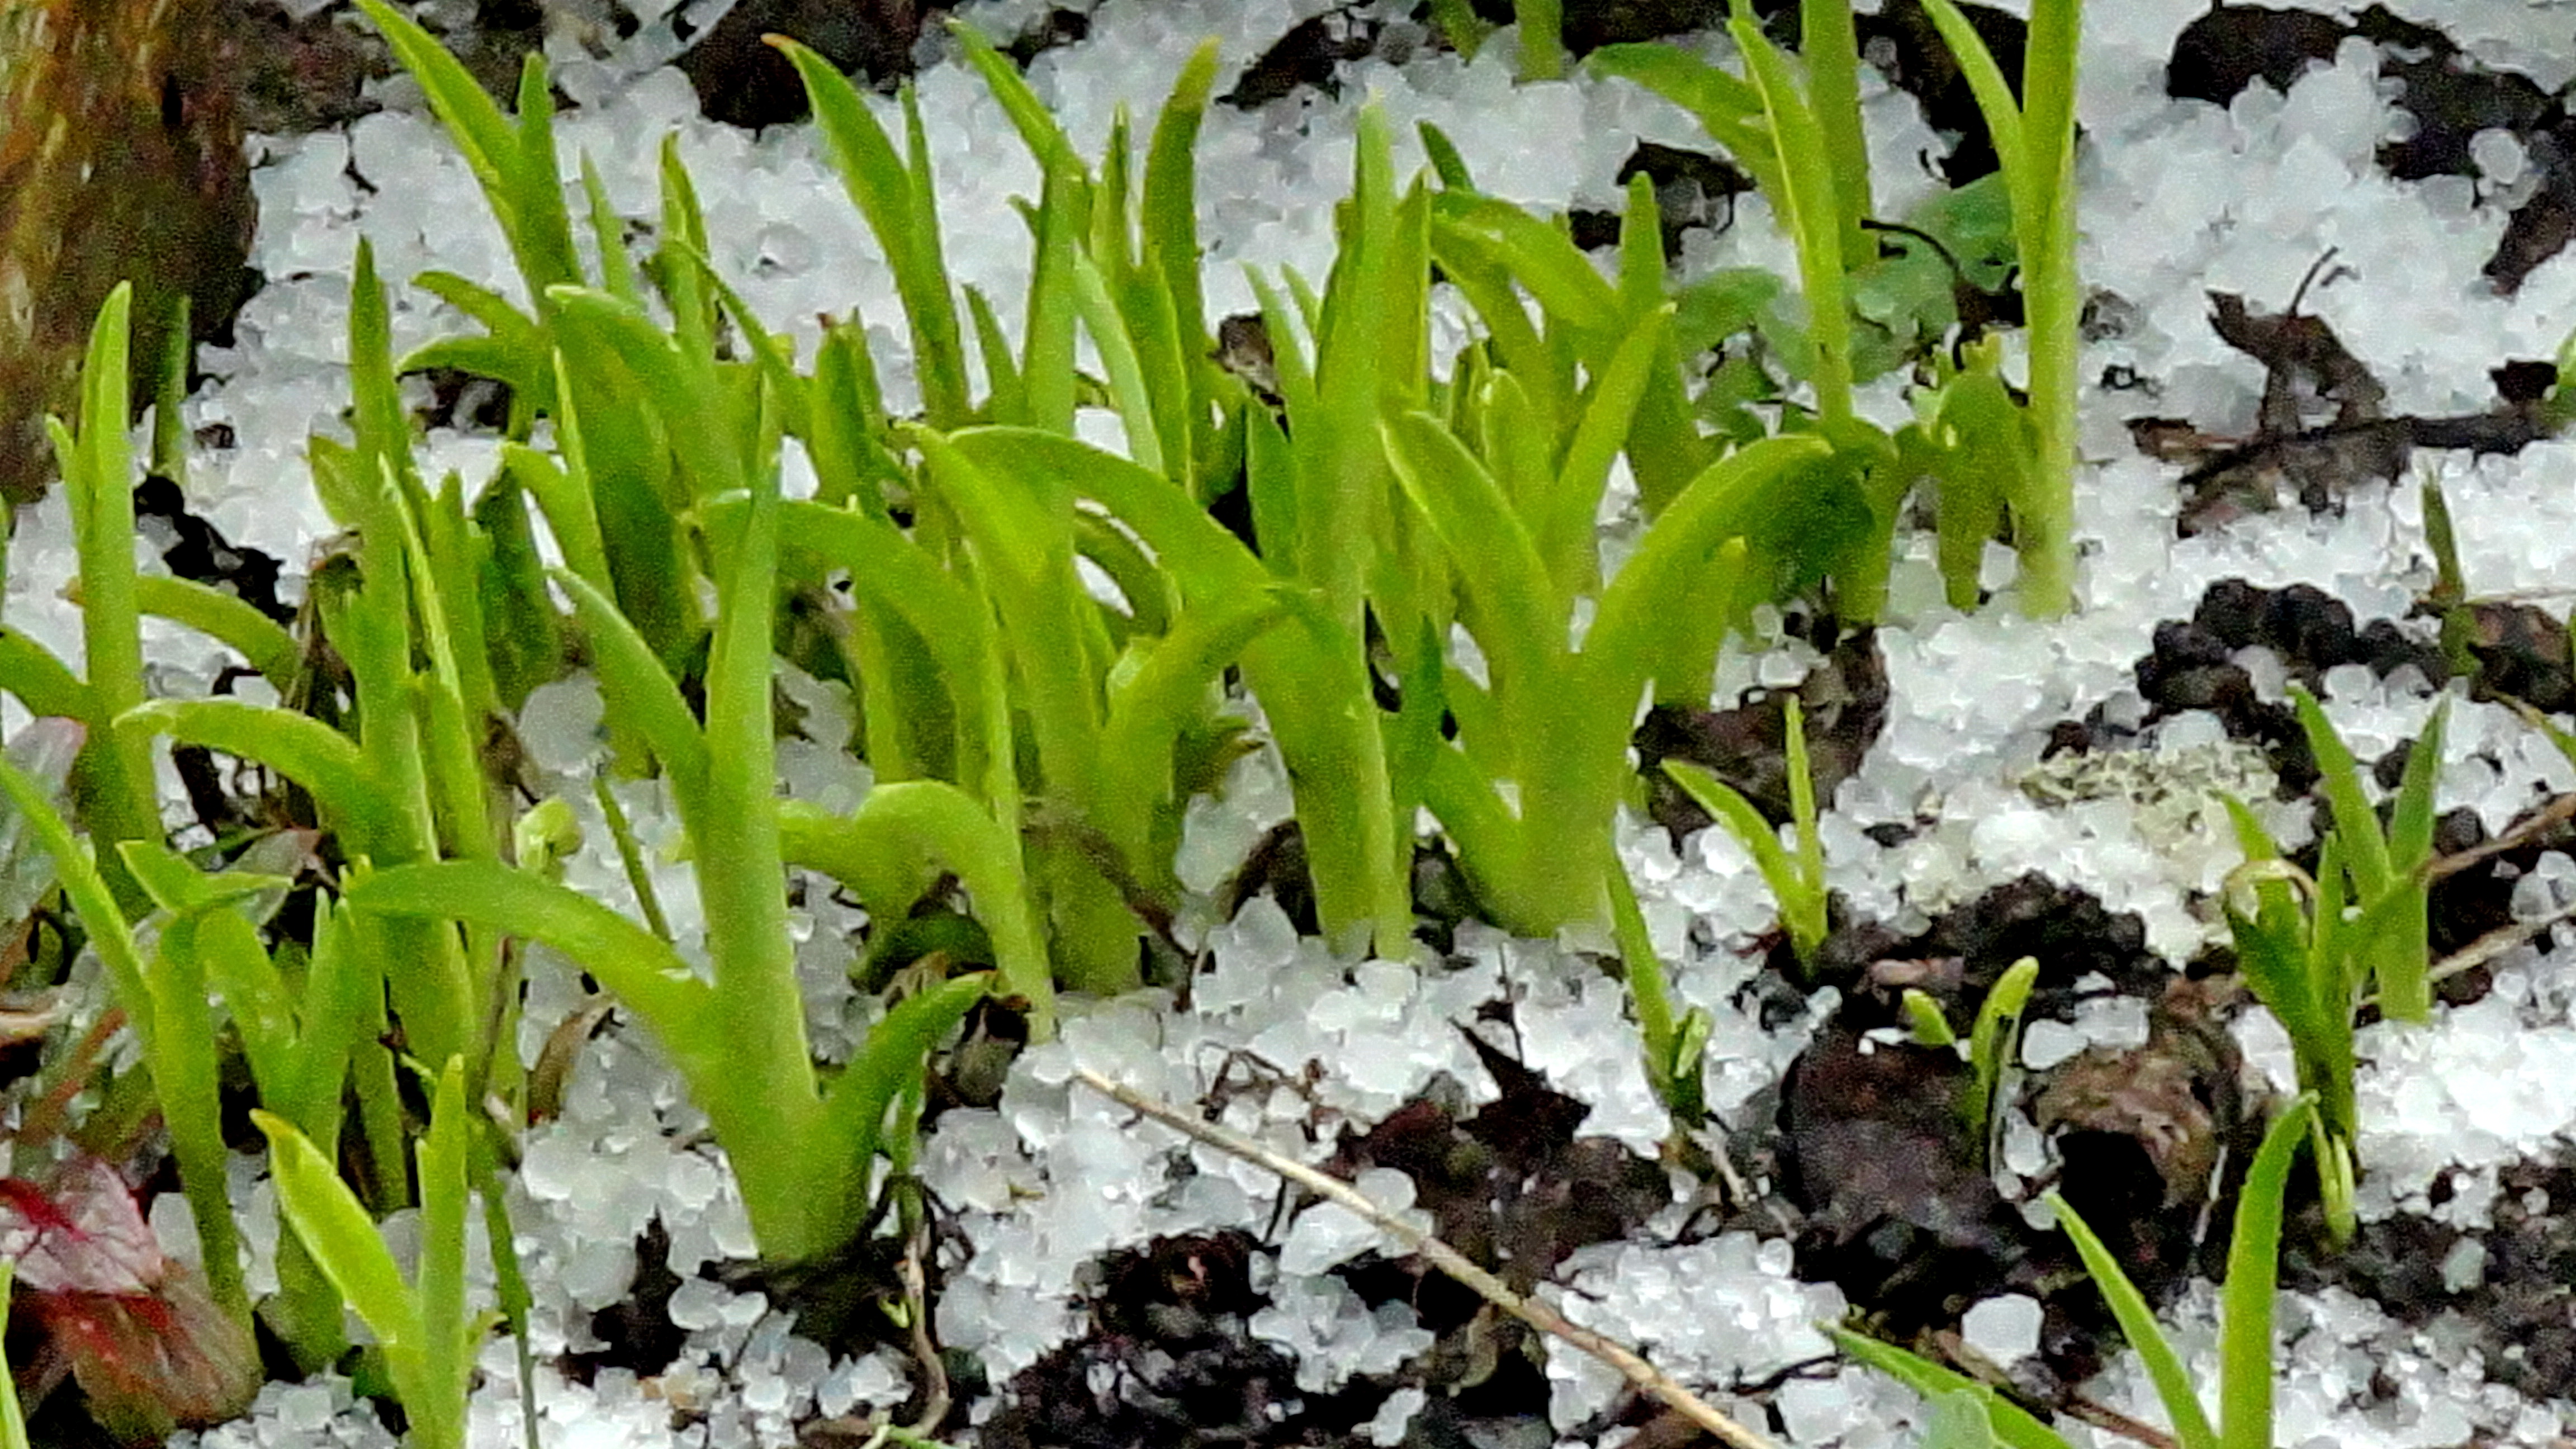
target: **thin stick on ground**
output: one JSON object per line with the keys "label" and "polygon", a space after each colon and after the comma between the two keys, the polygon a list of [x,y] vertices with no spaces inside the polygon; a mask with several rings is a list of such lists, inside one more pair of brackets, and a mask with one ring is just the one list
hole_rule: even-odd
{"label": "thin stick on ground", "polygon": [[1076,1069],[1074,1078],[1125,1106],[1212,1147],[1262,1167],[1363,1218],[1499,1308],[1542,1333],[1557,1337],[1617,1370],[1632,1386],[1671,1408],[1735,1449],[1778,1449],[1767,1436],[1727,1416],[1623,1344],[1574,1323],[1543,1302],[1519,1294],[1440,1239],[1405,1222],[1338,1179],[1284,1157],[1250,1139],[1143,1096],[1089,1069]]}

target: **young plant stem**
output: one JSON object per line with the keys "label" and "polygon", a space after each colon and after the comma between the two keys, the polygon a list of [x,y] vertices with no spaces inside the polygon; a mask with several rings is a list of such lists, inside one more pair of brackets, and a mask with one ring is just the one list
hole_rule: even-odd
{"label": "young plant stem", "polygon": [[1617,860],[1615,856],[1605,872],[1613,929],[1644,1046],[1649,1080],[1673,1116],[1677,1127],[1696,1127],[1705,1115],[1700,1054],[1691,1044],[1689,1027],[1676,1019],[1667,980],[1624,864]]}
{"label": "young plant stem", "polygon": [[1852,420],[1851,339],[1845,273],[1847,262],[1842,216],[1845,184],[1834,172],[1838,156],[1817,114],[1809,88],[1802,87],[1788,59],[1765,37],[1745,0],[1737,0],[1730,30],[1761,96],[1776,148],[1780,186],[1775,202],[1795,241],[1815,358],[1811,378],[1817,420],[1825,436],[1840,442]]}
{"label": "young plant stem", "polygon": [[1524,82],[1555,81],[1563,78],[1566,56],[1562,34],[1564,0],[1514,0],[1520,50],[1520,80]]}
{"label": "young plant stem", "polygon": [[2021,606],[2031,618],[2061,617],[2073,603],[2073,482],[2077,433],[2076,394],[2082,290],[2075,271],[2076,207],[2073,186],[2075,103],[2081,0],[2034,0],[2027,34],[2021,105],[2016,106],[2011,89],[1978,34],[1951,0],[1923,1],[1971,86],[1994,142],[2010,196],[2022,274],[2030,357],[2029,390],[2033,427],[2033,466],[2026,493],[2013,499],[2016,549],[2021,561]]}
{"label": "young plant stem", "polygon": [[1155,1101],[1088,1068],[1076,1068],[1073,1077],[1094,1090],[1205,1145],[1261,1167],[1362,1218],[1498,1308],[1540,1332],[1562,1340],[1616,1370],[1631,1386],[1684,1416],[1697,1427],[1736,1449],[1776,1449],[1770,1438],[1724,1414],[1623,1343],[1572,1322],[1542,1300],[1521,1295],[1441,1239],[1413,1226],[1340,1180],[1282,1156],[1248,1138]]}
{"label": "young plant stem", "polygon": [[[148,736],[119,730],[116,721],[145,700],[143,658],[136,598],[132,455],[127,429],[131,286],[121,283],[102,306],[91,332],[80,383],[77,437],[58,420],[47,420],[72,515],[81,583],[87,738],[84,758],[83,821],[102,842],[159,839],[161,834]],[[144,897],[112,852],[101,852],[98,865],[121,907],[134,914],[143,909]]]}
{"label": "young plant stem", "polygon": [[[0,1449],[29,1449],[30,1441],[22,1405],[16,1390],[14,1374],[4,1358],[0,1358]],[[0,1261],[0,1316],[5,1316],[14,1274],[14,1262]]]}
{"label": "young plant stem", "polygon": [[667,943],[675,940],[651,878],[650,869],[628,818],[604,772],[593,776],[593,791],[631,889],[637,897],[638,908],[653,935]]}
{"label": "young plant stem", "polygon": [[247,1328],[249,1305],[238,1254],[238,1232],[228,1198],[219,1113],[215,1046],[202,977],[174,981],[184,971],[150,971],[102,871],[48,799],[46,790],[6,758],[0,758],[0,793],[53,862],[65,896],[86,931],[141,1046],[144,1070],[170,1130],[183,1190],[194,1215],[209,1287],[220,1310]]}
{"label": "young plant stem", "polygon": [[1807,92],[1818,135],[1823,142],[1833,182],[1835,223],[1839,234],[1839,249],[1846,265],[1855,264],[1872,251],[1860,225],[1872,208],[1868,153],[1861,121],[1858,78],[1859,48],[1850,0],[1802,0],[1799,51],[1807,72]]}

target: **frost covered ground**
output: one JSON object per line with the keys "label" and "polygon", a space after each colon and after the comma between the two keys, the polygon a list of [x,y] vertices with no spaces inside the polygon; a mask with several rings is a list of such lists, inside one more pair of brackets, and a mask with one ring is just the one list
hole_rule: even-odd
{"label": "frost covered ground", "polygon": [[[1277,1186],[1264,1174],[1127,1118],[1069,1083],[1077,1063],[1183,1104],[1223,1098],[1222,1119],[1297,1158],[1321,1160],[1341,1125],[1370,1125],[1445,1073],[1481,1102],[1498,1088],[1454,1024],[1510,999],[1520,1059],[1593,1109],[1584,1127],[1651,1155],[1665,1123],[1642,1078],[1619,985],[1560,947],[1464,932],[1451,970],[1335,961],[1265,900],[1220,924],[1210,896],[1181,927],[1208,959],[1184,1010],[1158,997],[1070,1010],[1062,1041],[1022,1056],[996,1109],[946,1112],[922,1159],[968,1250],[948,1270],[935,1330],[1000,1384],[1082,1328],[1086,1264],[1154,1237],[1232,1227],[1265,1238],[1252,1333],[1294,1355],[1304,1391],[1393,1372],[1431,1341],[1403,1304],[1369,1307],[1327,1269],[1375,1246],[1373,1233],[1326,1207],[1271,1227]],[[2057,721],[2143,715],[2132,666],[2220,578],[2319,586],[2367,619],[2401,617],[2430,576],[2414,488],[2361,487],[2337,516],[2267,513],[2177,542],[2175,467],[2139,457],[2122,425],[2137,397],[2088,395],[2079,612],[2043,626],[1998,603],[1966,617],[1943,606],[1926,539],[1901,559],[1882,647],[1893,697],[1885,733],[1831,803],[1824,855],[1854,911],[1904,926],[2030,869],[2142,916],[2153,947],[2179,964],[2210,936],[2186,896],[2214,889],[2237,856],[2221,820],[2144,812],[2122,797],[2044,806],[2020,786]],[[2263,379],[2206,325],[2207,288],[2283,305],[2327,247],[2353,275],[2307,298],[2407,411],[2473,412],[2504,357],[2549,357],[2576,319],[2576,261],[2545,264],[2508,300],[2479,274],[2529,167],[2511,142],[2481,146],[2486,179],[2395,183],[2371,165],[2393,127],[2372,46],[2356,41],[2282,95],[2257,84],[2226,108],[2164,98],[2163,61],[2201,0],[2121,0],[2091,7],[2083,61],[2082,277],[2135,308],[2125,333],[2092,344],[2083,375],[2123,365],[2160,388],[2152,409],[2224,434],[2251,431]],[[739,1202],[669,1071],[615,1027],[587,1047],[562,1118],[532,1132],[512,1214],[538,1298],[539,1411],[549,1449],[788,1443],[800,1421],[893,1408],[913,1393],[915,1365],[894,1352],[834,1361],[763,1298],[717,1281],[751,1246]],[[343,130],[260,140],[260,291],[187,412],[191,425],[229,424],[233,444],[194,460],[192,505],[233,539],[299,566],[328,526],[304,483],[303,437],[338,427],[348,270],[360,234],[392,280],[434,265],[516,294],[505,248],[464,166],[400,81],[380,87],[389,108]],[[1512,85],[1507,42],[1470,64],[1420,45],[1345,65],[1339,100],[1308,89],[1256,111],[1213,110],[1198,151],[1211,316],[1249,306],[1242,264],[1324,274],[1359,98],[1381,99],[1408,171],[1413,120],[1439,122],[1486,191],[1543,207],[1616,205],[1615,170],[1638,140],[1704,145],[1688,117],[1617,82]],[[810,345],[816,313],[868,317],[896,407],[910,389],[890,275],[804,126],[747,134],[700,121],[665,17],[601,60],[561,42],[564,147],[590,153],[621,212],[650,216],[655,146],[677,127],[721,268],[764,316]],[[2505,958],[2488,997],[2419,1029],[2364,1032],[2363,1214],[2434,1213],[2480,1228],[2502,1166],[2563,1152],[2576,1125],[2576,982],[2562,944]],[[2285,1303],[2280,1443],[2373,1446],[2552,1443],[2576,1428],[2576,1400],[2530,1400],[2493,1384],[2456,1334],[2398,1326],[2371,1303],[2332,1292]],[[1718,1396],[1825,1351],[1809,1325],[1843,1311],[1839,1292],[1793,1279],[1787,1242],[1742,1232],[1677,1247],[1648,1239],[1583,1249],[1551,1289],[1574,1317],[1640,1344],[1665,1368]],[[1740,991],[1759,963],[1738,949],[1773,913],[1744,853],[1717,831],[1673,848],[1634,821],[1622,836],[1649,922],[1683,999],[1713,1015],[1709,1100],[1735,1121],[1788,1065],[1831,1000],[1767,1026]],[[1194,43],[1218,35],[1231,70],[1320,6],[1221,0],[1103,0],[1084,40],[1043,53],[1029,73],[1082,149],[1096,155],[1117,104],[1149,115]],[[2576,574],[2576,453],[2552,443],[2475,464],[2438,454],[2473,586],[2563,607]],[[1000,299],[1019,294],[1027,251],[1009,201],[1038,176],[998,107],[958,64],[942,60],[919,77],[954,274]],[[2498,829],[2576,773],[2502,707],[2455,704],[2439,794]],[[670,1239],[672,1367],[571,1382],[555,1366],[634,1285],[637,1237],[657,1218]],[[1788,1378],[1769,1399],[1788,1443],[1848,1448],[1911,1441],[1911,1396],[1852,1368]],[[2509,0],[2414,0],[2467,51],[2556,87],[2576,60],[2576,11]],[[1222,801],[1194,804],[1182,875],[1211,892],[1288,804],[1273,756],[1239,764]],[[341,1382],[270,1387],[252,1419],[202,1436],[205,1446],[390,1443]],[[59,493],[21,520],[8,580],[11,622],[67,653],[68,530]],[[2328,677],[2328,710],[2364,761],[2418,730],[2431,705],[2421,677],[2348,668]],[[826,1048],[864,1027],[848,978],[859,915],[812,891],[799,918],[809,998]],[[1904,95],[1873,85],[1865,101],[1883,213],[1938,186],[1925,160],[1947,150]],[[577,683],[546,690],[521,729],[561,793],[583,801],[599,701]],[[1793,262],[1759,197],[1742,196],[1728,230],[1690,232],[1684,268]],[[1553,1430],[1570,1435],[1613,1401],[1615,1381],[1562,1353],[1550,1359]],[[477,1444],[516,1443],[521,1412],[511,1345],[494,1341],[474,1413]],[[221,660],[175,630],[151,638],[157,690],[201,693]],[[1816,656],[1791,642],[1726,660],[1718,693],[1796,681]],[[785,756],[794,793],[850,801],[866,772],[823,747]],[[523,1052],[583,1004],[567,972],[533,973]],[[2008,1302],[1970,1318],[1971,1338],[2009,1362],[2038,1324]],[[273,1200],[249,1158],[236,1163],[262,1283],[277,1229]],[[2538,916],[2576,897],[2576,864],[2559,855],[2531,874],[2516,910]],[[492,441],[443,431],[427,440],[426,468],[489,476]],[[464,325],[420,292],[397,291],[398,349]],[[2195,1289],[2176,1312],[2188,1354],[2214,1364],[2211,1296]],[[2159,725],[2148,748],[2178,755],[2221,738],[2214,721],[2187,715]],[[1375,1443],[1402,1443],[1423,1391],[1391,1390],[1368,1428]],[[615,860],[594,847],[570,878],[615,904],[632,904]],[[1038,12],[1012,0],[959,6],[961,18],[1008,35]],[[2131,1020],[2033,1029],[2033,1052],[2136,1029]],[[2153,1421],[2142,1376],[2121,1365],[2096,1396]],[[656,881],[684,937],[694,908],[685,866]],[[2286,1080],[2286,1044],[2249,1024],[2251,1057]],[[623,802],[654,845],[655,791],[634,785]],[[837,707],[819,687],[790,681],[821,719]],[[2251,659],[2258,687],[2280,698],[2281,670]],[[1916,827],[1894,847],[1866,832],[1888,822]],[[1886,390],[1868,404],[1891,424],[1904,404]],[[1399,1174],[1362,1184],[1404,1203]]]}

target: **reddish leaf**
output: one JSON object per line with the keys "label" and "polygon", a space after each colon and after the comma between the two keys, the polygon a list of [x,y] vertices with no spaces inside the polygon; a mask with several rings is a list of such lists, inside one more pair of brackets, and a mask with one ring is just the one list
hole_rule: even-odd
{"label": "reddish leaf", "polygon": [[177,1427],[209,1425],[236,1417],[247,1409],[261,1384],[257,1347],[246,1327],[219,1310],[195,1269],[170,1263],[155,1293],[138,1295],[79,1293],[30,1294],[26,1302],[85,1393],[92,1418],[123,1443],[160,1443]]}
{"label": "reddish leaf", "polygon": [[70,1370],[85,1392],[93,1418],[121,1442],[160,1443],[178,1426],[216,1423],[242,1413],[255,1395],[262,1375],[249,1328],[220,1311],[197,1270],[165,1259],[132,1191],[107,1163],[86,1155],[64,1162],[43,1185],[23,1178],[0,1179],[0,1251],[15,1260],[20,1304],[44,1331],[47,1354]]}
{"label": "reddish leaf", "polygon": [[95,1158],[81,1157],[62,1165],[48,1186],[17,1178],[0,1179],[0,1252],[16,1260],[17,1281],[29,1291],[149,1295],[164,1277],[165,1261],[131,1191],[113,1169]]}

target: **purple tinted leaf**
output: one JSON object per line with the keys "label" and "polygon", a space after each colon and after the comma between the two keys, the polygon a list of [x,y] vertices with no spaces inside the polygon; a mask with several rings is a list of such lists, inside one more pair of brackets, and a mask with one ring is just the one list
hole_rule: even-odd
{"label": "purple tinted leaf", "polygon": [[91,1416],[108,1432],[127,1444],[160,1444],[178,1427],[207,1425],[234,1418],[247,1409],[262,1381],[256,1345],[246,1327],[219,1309],[196,1269],[172,1263],[155,1292],[131,1295],[84,1293],[32,1294],[24,1301],[46,1329],[54,1349],[63,1354],[86,1396]]}
{"label": "purple tinted leaf", "polygon": [[164,1278],[168,1265],[129,1188],[110,1166],[95,1158],[80,1157],[61,1166],[53,1182],[45,1187],[21,1178],[0,1179],[0,1252],[16,1260],[17,1281],[32,1292],[149,1295]]}

